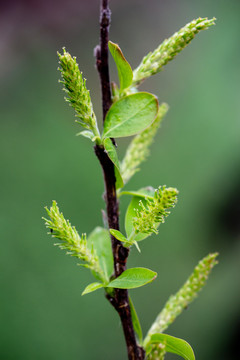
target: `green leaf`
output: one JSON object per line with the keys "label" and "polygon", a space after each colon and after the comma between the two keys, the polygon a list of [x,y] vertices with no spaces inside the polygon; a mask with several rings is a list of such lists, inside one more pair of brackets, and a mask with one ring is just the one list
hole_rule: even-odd
{"label": "green leaf", "polygon": [[153,187],[149,186],[149,187],[142,188],[137,191],[131,190],[121,191],[119,194],[119,196],[124,195],[128,195],[137,196],[141,198],[153,198],[155,193],[155,189]]}
{"label": "green leaf", "polygon": [[119,277],[110,282],[107,286],[108,287],[124,289],[130,289],[140,287],[152,281],[157,277],[157,273],[145,268],[130,268],[132,269],[128,269],[122,273]]}
{"label": "green leaf", "polygon": [[[120,231],[114,229],[110,229],[110,233],[118,240],[124,243],[124,246],[129,247],[135,243],[129,241]],[[138,249],[138,246],[137,247]]]}
{"label": "green leaf", "polygon": [[118,240],[122,242],[128,242],[128,239],[119,231],[114,229],[110,229],[110,233]]}
{"label": "green leaf", "polygon": [[99,136],[94,135],[94,133],[90,130],[86,130],[82,131],[76,134],[76,136],[82,136],[86,138],[89,138],[92,142],[96,142],[96,144],[101,145],[101,140]]}
{"label": "green leaf", "polygon": [[95,282],[90,284],[84,289],[83,293],[82,291],[82,296],[95,291],[103,287],[104,286],[103,283]]}
{"label": "green leaf", "polygon": [[120,171],[120,166],[116,150],[115,146],[113,144],[111,139],[110,138],[106,138],[105,140],[104,138],[104,146],[107,152],[108,156],[113,163],[114,165],[114,169],[116,180],[116,189],[122,188],[124,185]]}
{"label": "green leaf", "polygon": [[[111,241],[110,236],[108,230],[100,227],[98,227],[89,235],[88,240],[88,247],[91,248],[93,247],[99,259],[100,266],[102,269],[105,275],[105,280],[108,282],[111,275],[112,275],[113,271],[113,259]],[[97,278],[96,274],[94,274]]]}
{"label": "green leaf", "polygon": [[113,57],[117,67],[120,84],[120,91],[124,90],[124,89],[129,87],[132,83],[133,73],[130,65],[125,58],[119,46],[113,42],[109,41],[108,43],[109,49]]}
{"label": "green leaf", "polygon": [[157,98],[153,95],[149,93],[145,92],[138,92],[140,93],[132,94],[122,98],[114,103],[110,108],[106,116],[104,124],[103,138],[110,137],[116,138],[121,137],[131,136],[136,134],[142,131],[149,126],[150,126],[156,117],[158,112],[158,102]]}
{"label": "green leaf", "polygon": [[166,345],[166,351],[172,353],[176,354],[180,356],[186,360],[195,360],[195,358],[193,350],[191,346],[185,341],[181,339],[165,334],[153,334],[149,342],[146,347],[147,352],[151,349],[150,344],[162,343]]}
{"label": "green leaf", "polygon": [[[140,209],[139,203],[140,199],[145,206],[146,204],[146,200],[142,197],[144,196],[133,196],[133,197],[127,209],[125,217],[125,230],[128,238],[130,236],[134,228],[133,225],[133,218],[137,217],[136,216],[136,209]],[[148,233],[139,233],[135,236],[134,240],[136,241],[140,241],[145,239],[150,236]],[[148,198],[152,197],[149,194]]]}
{"label": "green leaf", "polygon": [[141,346],[143,339],[142,331],[139,319],[134,306],[132,301],[129,295],[129,302],[131,313],[132,320],[133,326],[135,332],[138,337]]}
{"label": "green leaf", "polygon": [[91,130],[86,130],[82,131],[76,134],[76,136],[81,136],[91,139],[93,142],[95,137],[95,136]]}
{"label": "green leaf", "polygon": [[141,252],[140,247],[139,249],[138,243],[134,240],[130,241],[132,240],[126,238],[120,231],[114,229],[110,229],[110,233],[118,240],[124,243],[124,246],[129,247],[133,245],[135,245],[138,251]]}

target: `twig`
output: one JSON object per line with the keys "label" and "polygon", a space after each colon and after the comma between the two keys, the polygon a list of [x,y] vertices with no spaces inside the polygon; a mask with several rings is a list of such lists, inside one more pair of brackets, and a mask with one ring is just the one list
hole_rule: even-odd
{"label": "twig", "polygon": [[[100,78],[102,94],[103,123],[107,112],[112,104],[111,97],[108,58],[108,38],[111,15],[108,3],[108,0],[101,0],[100,19],[100,44],[95,49],[96,64]],[[133,326],[127,290],[121,289],[116,289],[115,292],[114,297],[107,295],[106,297],[116,310],[120,317],[126,341],[129,360],[143,360],[145,356],[144,349],[137,344]],[[105,198],[109,228],[119,230],[119,207],[116,192],[114,166],[107,154],[102,146],[96,145],[95,147],[95,151],[103,170],[105,186]],[[123,247],[121,243],[112,236],[111,236],[114,261],[114,276],[118,277],[122,272],[126,270],[126,264],[129,252],[127,248]]]}
{"label": "twig", "polygon": [[111,99],[110,78],[109,76],[108,53],[108,42],[109,30],[111,18],[111,12],[108,5],[108,0],[101,0],[100,19],[100,45],[97,45],[95,49],[96,65],[99,73],[101,85],[102,101],[103,117],[103,121],[104,121],[106,114],[110,107],[112,102]]}

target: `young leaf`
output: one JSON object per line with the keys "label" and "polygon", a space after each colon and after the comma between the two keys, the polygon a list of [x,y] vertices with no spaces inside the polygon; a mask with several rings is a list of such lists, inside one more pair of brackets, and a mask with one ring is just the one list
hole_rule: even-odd
{"label": "young leaf", "polygon": [[95,282],[90,284],[84,289],[84,292],[83,290],[82,295],[86,295],[87,294],[95,291],[103,287],[104,286],[103,283]]}
{"label": "young leaf", "polygon": [[104,124],[103,138],[112,137],[114,138],[130,136],[134,135],[142,131],[148,127],[153,122],[157,115],[158,111],[158,102],[157,98],[153,95],[149,93],[145,92],[140,92],[135,94],[129,95],[115,102],[110,108],[106,116]]}
{"label": "young leaf", "polygon": [[117,67],[120,84],[120,92],[131,85],[133,76],[133,73],[130,65],[125,58],[119,46],[113,42],[109,41],[108,43],[109,49],[115,61]]}
{"label": "young leaf", "polygon": [[121,191],[119,194],[119,196],[124,195],[128,195],[137,196],[141,198],[149,198],[147,197],[153,198],[155,191],[156,190],[152,187],[151,186],[147,187],[140,189],[136,191],[132,190]]}
{"label": "young leaf", "polygon": [[95,136],[92,131],[88,130],[83,130],[85,131],[82,131],[76,134],[76,136],[82,136],[88,138],[93,141],[94,141]]}
{"label": "young leaf", "polygon": [[168,352],[176,354],[180,356],[186,360],[195,360],[195,356],[192,347],[185,341],[181,339],[165,334],[158,333],[151,336],[151,338],[147,346],[147,353],[151,348],[151,344],[164,344],[165,346],[166,352]]}
{"label": "young leaf", "polygon": [[118,240],[122,242],[126,242],[128,241],[126,237],[119,231],[114,229],[110,229],[110,233]]}
{"label": "young leaf", "polygon": [[142,331],[139,319],[134,306],[132,301],[129,295],[129,302],[131,313],[131,314],[133,325],[134,330],[139,340],[140,344],[142,344],[143,338]]}
{"label": "young leaf", "polygon": [[113,144],[111,139],[110,138],[106,138],[105,140],[104,138],[104,146],[110,159],[113,163],[114,165],[114,169],[116,180],[116,189],[122,188],[124,185],[120,171],[120,167],[118,158],[115,146]]}
{"label": "young leaf", "polygon": [[89,248],[93,248],[97,255],[99,260],[100,265],[104,274],[105,281],[109,282],[109,279],[113,272],[113,257],[112,252],[111,241],[108,230],[100,227],[98,227],[89,235],[88,240],[88,246]]}
{"label": "young leaf", "polygon": [[137,243],[135,241],[133,242],[129,241],[120,231],[114,229],[110,229],[110,233],[118,240],[122,242],[123,242],[125,247],[128,247],[134,244],[135,244],[139,252],[140,252],[140,250]]}
{"label": "young leaf", "polygon": [[132,268],[125,271],[118,277],[109,283],[107,286],[108,287],[123,289],[130,289],[140,287],[147,284],[151,282],[157,277],[157,273],[145,268]]}

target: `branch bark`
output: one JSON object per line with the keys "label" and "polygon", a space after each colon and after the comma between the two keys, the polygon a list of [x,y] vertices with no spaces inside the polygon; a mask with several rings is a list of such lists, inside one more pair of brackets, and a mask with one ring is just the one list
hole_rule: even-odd
{"label": "branch bark", "polygon": [[[100,45],[97,45],[95,49],[96,65],[100,77],[102,96],[103,124],[107,113],[112,103],[111,96],[108,57],[108,41],[111,13],[108,0],[101,0],[100,19]],[[119,314],[121,321],[127,346],[128,358],[130,360],[143,360],[145,356],[145,350],[137,344],[132,321],[128,295],[128,291],[123,289],[115,289],[114,297],[106,295],[107,298]],[[116,180],[114,172],[114,166],[107,154],[103,146],[95,145],[95,153],[99,160],[103,171],[105,186],[105,200],[106,204],[109,228],[119,230],[119,206],[117,197],[115,184]],[[123,247],[121,243],[111,235],[112,247],[114,262],[114,276],[118,277],[122,272],[126,270],[126,264],[129,252],[127,248]]]}
{"label": "branch bark", "polygon": [[103,120],[104,121],[106,114],[110,107],[112,102],[111,99],[110,78],[109,75],[108,54],[108,50],[109,30],[111,18],[111,12],[108,5],[108,0],[101,0],[100,17],[100,45],[97,45],[95,49],[96,64],[99,74],[100,78],[102,98]]}

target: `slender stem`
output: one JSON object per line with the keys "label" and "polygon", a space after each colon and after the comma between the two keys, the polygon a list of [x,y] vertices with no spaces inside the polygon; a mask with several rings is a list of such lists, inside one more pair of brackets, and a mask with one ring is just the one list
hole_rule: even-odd
{"label": "slender stem", "polygon": [[97,45],[95,49],[96,64],[100,77],[102,98],[103,120],[104,121],[106,114],[110,107],[112,102],[111,99],[111,93],[109,72],[108,57],[108,50],[109,30],[111,18],[111,12],[108,5],[108,0],[101,0],[100,19],[100,45]]}
{"label": "slender stem", "polygon": [[[108,38],[111,15],[108,3],[108,0],[101,0],[100,19],[100,44],[95,48],[96,64],[99,73],[101,85],[102,95],[103,124],[107,113],[112,103],[111,98],[108,58]],[[145,356],[144,349],[137,344],[132,321],[127,289],[116,289],[113,296],[107,295],[106,296],[109,301],[117,311],[120,317],[123,329],[127,347],[128,357],[129,360],[143,360]],[[98,158],[103,170],[105,186],[105,198],[109,228],[119,230],[119,206],[116,191],[116,180],[114,170],[114,165],[109,158],[103,146],[99,145],[95,145],[95,153]],[[114,261],[114,276],[118,277],[122,272],[126,270],[126,264],[129,252],[127,248],[123,247],[121,243],[111,235],[112,246]]]}

